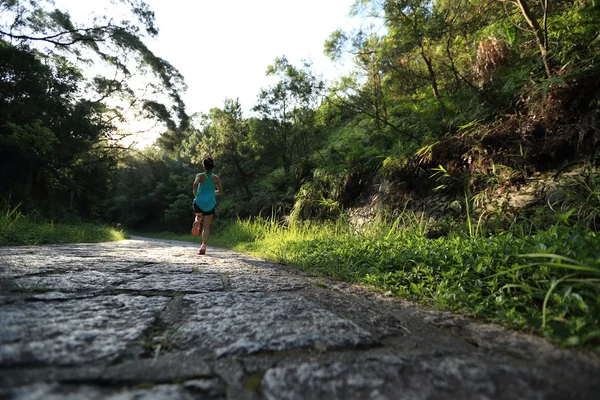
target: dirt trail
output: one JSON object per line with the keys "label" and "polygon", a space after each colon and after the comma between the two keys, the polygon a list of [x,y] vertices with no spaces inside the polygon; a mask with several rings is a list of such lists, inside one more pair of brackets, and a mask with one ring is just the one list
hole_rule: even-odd
{"label": "dirt trail", "polygon": [[196,256],[196,248],[189,243],[136,238],[113,243],[0,248],[0,398],[25,399],[461,399],[600,399],[600,362],[596,356],[556,348],[544,340],[445,313],[428,311],[396,298],[386,297],[359,287],[316,277],[233,252],[209,247],[207,256]]}

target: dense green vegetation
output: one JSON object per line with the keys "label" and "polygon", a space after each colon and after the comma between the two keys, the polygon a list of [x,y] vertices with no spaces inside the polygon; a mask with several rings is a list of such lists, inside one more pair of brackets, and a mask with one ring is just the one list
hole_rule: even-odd
{"label": "dense green vegetation", "polygon": [[563,223],[557,223],[547,230],[537,230],[535,234],[529,234],[534,228],[529,221],[516,221],[511,230],[501,235],[487,236],[483,227],[481,236],[471,237],[458,231],[450,235],[431,240],[425,236],[426,226],[418,218],[405,216],[391,224],[379,224],[356,232],[343,222],[298,222],[286,226],[273,219],[240,220],[223,228],[215,238],[215,243],[279,262],[297,266],[313,274],[371,286],[377,289],[426,303],[431,306],[505,324],[524,331],[542,333],[551,340],[566,345],[586,344],[597,348],[600,343],[600,329],[597,322],[600,311],[600,237],[596,232],[575,230]]}
{"label": "dense green vegetation", "polygon": [[101,242],[116,241],[125,239],[125,234],[123,230],[105,225],[99,225],[95,223],[71,222],[65,222],[55,223],[44,219],[34,215],[24,215],[18,209],[5,206],[4,210],[0,216],[0,246],[15,245],[32,245],[66,243],[94,243]]}
{"label": "dense green vegetation", "polygon": [[[541,229],[529,220],[516,219],[509,230],[499,233],[486,224],[478,227],[477,235],[469,235],[468,223],[457,227],[448,235],[435,239],[427,238],[427,222],[408,212],[392,223],[378,223],[359,229],[352,228],[345,220],[313,222],[300,220],[287,225],[275,218],[256,218],[219,223],[211,240],[212,244],[252,254],[266,259],[300,268],[315,275],[366,285],[389,295],[398,295],[438,309],[453,311],[488,321],[493,321],[522,331],[538,333],[557,343],[567,346],[585,346],[597,349],[600,345],[600,330],[598,318],[600,312],[600,237],[595,231],[573,228],[566,215],[559,215],[548,229]],[[200,243],[196,237],[171,233],[142,234],[143,236]]]}
{"label": "dense green vegetation", "polygon": [[[435,305],[541,333],[563,344],[597,345],[600,296],[597,234],[600,196],[597,150],[600,139],[600,3],[591,0],[544,2],[525,0],[357,0],[350,13],[363,22],[361,30],[333,32],[324,42],[324,52],[334,60],[350,55],[355,65],[354,71],[334,82],[324,83],[308,61],[295,66],[282,55],[266,68],[274,83],[260,92],[248,117],[238,101],[224,98],[222,106],[188,115],[179,95],[186,85],[175,67],[148,50],[143,41],[158,34],[153,14],[143,0],[123,0],[114,2],[129,16],[116,25],[104,14],[91,21],[72,21],[68,13],[43,0],[24,2],[0,0],[0,189],[9,213],[20,203],[20,211],[46,221],[102,221],[135,230],[189,233],[191,222],[192,181],[204,156],[213,156],[226,193],[219,201],[213,241],[340,279],[369,284],[392,293],[424,300]],[[117,123],[130,105],[141,115],[163,122],[164,131],[154,146],[141,151],[119,146]],[[542,182],[551,194],[540,189],[526,207],[515,205],[512,195],[532,183]],[[156,93],[136,90],[131,70],[145,70]],[[104,63],[115,73],[90,78],[83,72],[90,62]],[[356,233],[352,208],[368,204],[366,221]],[[255,219],[260,215],[274,215],[270,220]]]}
{"label": "dense green vegetation", "polygon": [[[141,38],[159,33],[154,25],[154,14],[142,0],[123,0],[115,2],[113,9],[121,22],[116,23],[114,17],[100,14],[88,21],[73,21],[67,10],[54,9],[53,1],[26,1],[1,0],[0,5],[0,174],[0,191],[12,205],[21,204],[24,212],[37,211],[54,219],[77,216],[88,218],[94,216],[94,210],[111,186],[111,176],[124,152],[117,139],[122,135],[117,125],[125,120],[124,111],[134,109],[140,114],[163,122],[170,130],[161,139],[167,148],[190,122],[179,93],[185,86],[182,76],[167,61],[155,56],[144,44]],[[139,89],[140,83],[133,78],[137,73],[154,77],[145,88]],[[86,69],[105,73],[91,76],[84,73]]]}

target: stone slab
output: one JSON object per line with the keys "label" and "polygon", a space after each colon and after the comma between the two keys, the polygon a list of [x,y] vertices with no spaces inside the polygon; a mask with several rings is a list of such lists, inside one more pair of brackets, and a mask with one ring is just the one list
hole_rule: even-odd
{"label": "stone slab", "polygon": [[101,379],[112,382],[159,382],[164,383],[176,381],[180,381],[186,377],[197,377],[201,376],[205,377],[211,375],[211,369],[208,363],[193,356],[193,352],[170,352],[172,353],[160,354],[152,358],[140,358],[129,360],[113,365],[108,366]]}
{"label": "stone slab", "polygon": [[71,272],[53,275],[39,276],[31,276],[13,279],[14,284],[19,291],[26,292],[54,291],[71,292],[82,291],[92,293],[112,289],[114,285],[126,281],[134,280],[142,275],[122,274],[102,271],[90,270],[78,272]]}
{"label": "stone slab", "polygon": [[417,400],[444,399],[483,400],[546,399],[590,399],[599,393],[592,393],[594,389],[587,388],[579,392],[573,389],[569,390],[546,379],[537,370],[507,364],[505,360],[496,360],[479,355],[438,355],[424,354],[417,357],[379,357],[356,363],[346,364],[337,362],[325,364],[315,362],[271,368],[265,374],[262,381],[262,387],[266,399],[274,400],[319,399],[335,400],[358,399],[399,400],[404,399]]}
{"label": "stone slab", "polygon": [[115,360],[133,341],[139,341],[145,331],[153,322],[170,299],[162,297],[151,297],[119,295],[51,302],[28,302],[26,307],[17,302],[0,307],[0,367],[8,367],[18,365],[77,365],[100,360]]}
{"label": "stone slab", "polygon": [[75,385],[52,383],[40,383],[7,389],[0,389],[0,397],[18,400],[125,400],[192,400],[199,399],[212,400],[225,399],[226,388],[218,378],[202,378],[187,381],[180,384],[147,384],[148,388],[138,388],[131,386],[116,387],[107,385],[93,385],[89,384]]}
{"label": "stone slab", "polygon": [[306,348],[321,350],[346,347],[351,348],[374,345],[375,341],[369,333],[350,321],[342,318],[308,301],[302,297],[287,292],[269,293],[228,293],[186,295],[183,300],[187,302],[190,310],[188,319],[179,327],[174,341],[182,348],[197,346],[208,349],[218,357],[250,354],[266,351],[281,351]]}
{"label": "stone slab", "polygon": [[238,292],[264,292],[287,291],[299,290],[306,287],[306,282],[295,278],[278,275],[274,275],[266,276],[254,274],[243,274],[241,275],[232,276],[229,280],[231,290]]}
{"label": "stone slab", "polygon": [[193,293],[200,293],[224,290],[224,282],[221,277],[214,275],[184,274],[171,274],[164,272],[161,274],[155,274],[142,277],[117,286],[117,289],[125,290],[148,291],[180,292]]}

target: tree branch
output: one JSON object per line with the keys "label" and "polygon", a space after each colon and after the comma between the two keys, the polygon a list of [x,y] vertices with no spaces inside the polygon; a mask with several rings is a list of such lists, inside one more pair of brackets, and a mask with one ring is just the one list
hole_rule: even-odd
{"label": "tree branch", "polygon": [[[409,134],[406,132],[399,129],[393,124],[386,119],[382,118],[378,115],[374,115],[374,114],[367,111],[362,108],[357,107],[353,105],[348,101],[343,98],[337,94],[333,95],[338,98],[338,99],[345,107],[347,109],[353,112],[364,114],[378,121],[391,128],[396,132],[404,136],[417,143],[418,143],[417,138],[413,135]],[[330,101],[330,99],[326,99]]]}
{"label": "tree branch", "polygon": [[35,37],[27,35],[18,35],[0,30],[0,33],[13,39],[37,41],[44,41],[59,46],[69,46],[79,42],[100,42],[105,40],[98,38],[93,38],[89,36],[82,36],[74,38],[70,41],[65,41],[55,40],[60,38],[65,35],[84,34],[88,34],[91,32],[103,32],[114,26],[111,25],[91,28],[83,28],[65,31],[52,35],[39,37]]}

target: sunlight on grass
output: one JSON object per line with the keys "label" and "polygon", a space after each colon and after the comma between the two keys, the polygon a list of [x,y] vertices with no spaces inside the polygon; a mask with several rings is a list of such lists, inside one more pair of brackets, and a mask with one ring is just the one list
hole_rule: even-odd
{"label": "sunlight on grass", "polygon": [[[496,235],[483,235],[480,229],[474,237],[472,231],[456,229],[437,239],[427,239],[425,225],[413,215],[404,214],[391,223],[373,223],[358,230],[342,220],[315,222],[308,221],[284,223],[278,219],[260,217],[230,222],[218,220],[213,226],[209,244],[247,253],[273,261],[294,266],[316,275],[368,286],[380,291],[400,296],[441,309],[453,311],[485,320],[497,322],[516,329],[543,335],[553,342],[568,346],[583,346],[600,349],[600,238],[596,232],[564,225],[560,222],[548,229],[534,230],[529,222],[512,224],[509,230]],[[99,242],[125,239],[124,232],[110,227],[91,224],[59,224],[35,221],[19,213],[17,209],[6,209],[0,217],[0,245],[22,245],[76,242]],[[141,233],[140,236],[200,243],[201,239],[190,234],[158,233]]]}
{"label": "sunlight on grass", "polygon": [[4,246],[13,245],[30,245],[64,243],[82,243],[105,242],[122,240],[126,237],[122,230],[107,226],[90,223],[65,224],[42,221],[38,221],[28,216],[23,215],[18,211],[18,207],[5,209],[0,216],[0,245]]}
{"label": "sunlight on grass", "polygon": [[212,244],[245,252],[277,262],[296,266],[313,274],[365,285],[434,306],[544,335],[554,342],[566,345],[600,346],[598,322],[600,311],[600,239],[595,232],[583,230],[579,231],[557,225],[548,230],[529,235],[518,235],[529,230],[515,224],[513,231],[490,237],[472,237],[470,232],[449,235],[436,239],[428,239],[419,221],[407,217],[398,219],[392,224],[374,224],[357,232],[343,221],[282,223],[272,218],[259,218],[237,221],[221,227],[211,240]]}

